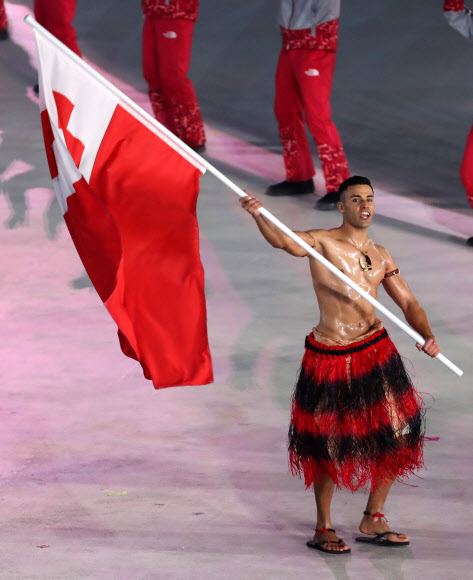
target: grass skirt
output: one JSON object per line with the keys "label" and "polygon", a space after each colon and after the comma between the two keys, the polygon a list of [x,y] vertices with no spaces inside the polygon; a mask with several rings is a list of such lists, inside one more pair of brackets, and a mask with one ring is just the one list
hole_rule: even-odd
{"label": "grass skirt", "polygon": [[307,337],[302,365],[292,402],[291,422],[289,432],[289,458],[292,473],[304,478],[307,488],[312,487],[321,475],[329,473],[338,488],[344,487],[352,491],[369,486],[373,489],[387,480],[401,478],[423,467],[424,403],[413,387],[397,350],[384,329],[379,329],[363,340],[344,345],[329,345],[316,341],[312,333]]}

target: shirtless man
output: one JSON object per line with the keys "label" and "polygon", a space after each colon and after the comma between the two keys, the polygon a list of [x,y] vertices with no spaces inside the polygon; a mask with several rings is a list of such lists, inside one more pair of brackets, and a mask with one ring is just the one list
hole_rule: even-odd
{"label": "shirtless man", "polygon": [[[306,544],[311,548],[338,555],[350,552],[345,542],[337,537],[332,527],[330,509],[334,487],[345,487],[353,491],[369,484],[371,492],[359,529],[363,534],[357,541],[378,545],[390,546],[410,543],[407,536],[392,531],[382,513],[389,490],[394,481],[413,472],[423,465],[423,403],[411,384],[400,357],[382,324],[376,317],[374,307],[346,285],[285,234],[259,213],[260,202],[252,196],[240,199],[243,208],[253,216],[262,234],[271,245],[297,257],[309,257],[309,263],[320,312],[320,321],[306,340],[306,349],[299,378],[294,392],[289,437],[290,462],[293,473],[303,477],[307,487],[314,487],[317,510],[316,536]],[[366,177],[352,176],[340,185],[338,209],[343,217],[342,226],[329,230],[314,230],[295,232],[306,242],[375,298],[380,283],[403,312],[407,321],[426,341],[424,347],[416,346],[434,358],[440,351],[425,313],[401,276],[394,260],[387,250],[368,238],[368,229],[374,214],[374,194],[370,181]]]}

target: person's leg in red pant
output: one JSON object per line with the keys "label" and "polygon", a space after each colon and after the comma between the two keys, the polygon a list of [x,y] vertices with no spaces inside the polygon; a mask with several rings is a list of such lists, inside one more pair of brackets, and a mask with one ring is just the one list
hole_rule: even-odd
{"label": "person's leg in red pant", "polygon": [[76,8],[76,0],[34,0],[34,11],[35,19],[45,28],[78,55],[82,57],[77,41],[76,32],[72,25]]}
{"label": "person's leg in red pant", "polygon": [[336,127],[331,118],[330,96],[335,65],[336,53],[332,51],[314,50],[307,50],[292,51],[297,60],[294,64],[294,71],[302,98],[303,107],[307,124],[316,144],[325,179],[327,192],[333,194],[334,199],[342,182],[349,177],[349,170],[342,143]]}
{"label": "person's leg in red pant", "polygon": [[7,16],[4,4],[4,0],[0,0],[0,40],[6,40],[8,37],[8,23]]}
{"label": "person's leg in red pant", "polygon": [[286,181],[268,187],[266,194],[271,196],[304,194],[314,192],[313,177],[315,173],[312,157],[306,133],[301,99],[294,74],[293,65],[293,52],[282,49],[279,58],[276,74],[276,89],[274,110],[279,129],[279,134],[283,147],[283,156],[286,172]]}
{"label": "person's leg in red pant", "polygon": [[[467,198],[472,208],[473,208],[473,127],[472,127],[468,136],[460,171],[460,175],[462,183],[466,191]],[[473,246],[473,237],[470,237],[467,242],[468,245]]]}
{"label": "person's leg in red pant", "polygon": [[165,126],[168,127],[167,119],[164,107],[158,61],[156,32],[153,19],[146,17],[143,28],[142,43],[142,53],[143,75],[148,85],[148,92],[153,111],[156,119]]}
{"label": "person's leg in red pant", "polygon": [[[205,133],[200,109],[192,83],[187,77],[190,63],[194,22],[183,19],[151,19],[154,30],[155,49],[154,54],[156,69],[154,74],[148,73],[147,78],[156,81],[154,85],[150,84],[150,91],[155,90],[159,92],[166,118],[167,127],[187,144],[194,148],[202,148],[205,143]],[[148,58],[144,56],[144,61]]]}
{"label": "person's leg in red pant", "polygon": [[293,182],[310,180],[314,175],[315,171],[306,132],[302,104],[293,69],[293,51],[282,50],[280,56],[276,73],[275,115],[279,126],[279,134],[283,147],[283,155],[286,171],[286,179]]}

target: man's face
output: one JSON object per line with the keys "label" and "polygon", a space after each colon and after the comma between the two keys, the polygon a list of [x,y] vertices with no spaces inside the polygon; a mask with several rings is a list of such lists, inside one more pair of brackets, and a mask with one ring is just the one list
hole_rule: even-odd
{"label": "man's face", "polygon": [[368,228],[373,218],[374,212],[374,195],[370,185],[355,185],[349,187],[343,194],[337,207],[344,217],[344,222],[358,228]]}

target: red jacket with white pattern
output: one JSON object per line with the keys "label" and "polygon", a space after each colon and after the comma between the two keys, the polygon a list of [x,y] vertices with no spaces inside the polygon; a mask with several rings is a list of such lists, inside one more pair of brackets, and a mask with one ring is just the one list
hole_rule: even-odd
{"label": "red jacket with white pattern", "polygon": [[280,0],[280,10],[279,21],[283,37],[283,48],[287,50],[294,49],[311,49],[337,51],[340,7],[340,0]]}
{"label": "red jacket with white pattern", "polygon": [[146,17],[158,19],[183,19],[190,20],[195,22],[198,18],[199,0],[142,0],[142,10]]}

